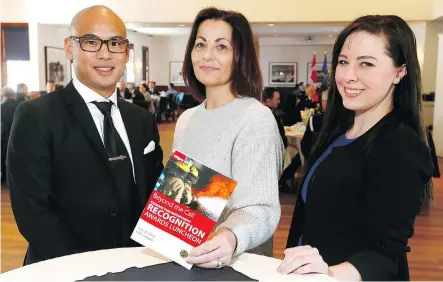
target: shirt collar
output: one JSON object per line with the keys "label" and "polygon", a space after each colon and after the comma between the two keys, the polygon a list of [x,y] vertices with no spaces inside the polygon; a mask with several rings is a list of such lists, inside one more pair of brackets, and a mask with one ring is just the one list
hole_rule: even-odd
{"label": "shirt collar", "polygon": [[109,98],[105,98],[86,86],[75,77],[73,77],[73,85],[84,100],[86,104],[90,103],[94,101],[107,101],[105,100],[111,101],[115,104],[114,105],[118,107],[117,102],[117,90],[115,89],[113,93]]}

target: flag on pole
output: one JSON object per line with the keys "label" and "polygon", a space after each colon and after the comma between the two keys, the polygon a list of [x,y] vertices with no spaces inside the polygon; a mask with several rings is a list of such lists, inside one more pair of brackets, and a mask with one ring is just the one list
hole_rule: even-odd
{"label": "flag on pole", "polygon": [[324,59],[322,69],[322,71],[325,75],[327,78],[328,72],[327,57],[326,52],[324,55]]}
{"label": "flag on pole", "polygon": [[314,52],[312,63],[311,66],[311,74],[310,76],[312,83],[316,83],[318,82],[317,79],[316,62],[316,56]]}
{"label": "flag on pole", "polygon": [[325,51],[324,58],[324,59],[322,67],[322,73],[323,73],[321,81],[322,84],[328,82],[328,71],[327,56]]}

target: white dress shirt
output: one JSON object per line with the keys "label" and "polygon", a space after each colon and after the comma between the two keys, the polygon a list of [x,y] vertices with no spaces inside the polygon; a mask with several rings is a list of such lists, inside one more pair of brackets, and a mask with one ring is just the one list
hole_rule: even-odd
{"label": "white dress shirt", "polygon": [[109,101],[113,102],[111,110],[111,115],[114,125],[126,148],[130,157],[132,166],[134,180],[135,182],[135,175],[132,154],[128,136],[118,107],[117,100],[117,91],[115,90],[113,94],[107,99],[97,93],[86,86],[82,83],[75,77],[73,77],[73,85],[84,100],[90,112],[98,131],[104,145],[104,116],[98,108],[92,102],[96,101],[99,102]]}

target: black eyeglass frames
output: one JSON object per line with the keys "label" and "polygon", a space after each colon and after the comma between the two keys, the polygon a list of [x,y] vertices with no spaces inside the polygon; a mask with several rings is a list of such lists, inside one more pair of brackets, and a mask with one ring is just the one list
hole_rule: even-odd
{"label": "black eyeglass frames", "polygon": [[82,50],[88,52],[98,52],[101,48],[103,44],[106,44],[109,52],[114,53],[124,53],[127,49],[129,45],[129,39],[115,39],[103,40],[99,38],[95,37],[81,36],[83,37],[71,36],[69,38],[74,40],[78,42]]}

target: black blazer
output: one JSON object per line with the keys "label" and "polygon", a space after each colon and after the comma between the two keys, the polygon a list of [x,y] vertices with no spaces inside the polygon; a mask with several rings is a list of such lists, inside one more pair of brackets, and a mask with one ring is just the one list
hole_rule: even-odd
{"label": "black blazer", "polygon": [[281,136],[284,147],[287,148],[288,144],[288,142],[287,138],[285,134],[284,125],[283,127],[282,119],[279,113],[277,113],[277,111],[269,107],[268,107],[272,112],[276,121],[280,135]]}
{"label": "black blazer", "polygon": [[6,99],[1,105],[1,121],[2,125],[1,132],[1,140],[7,144],[9,137],[12,124],[13,120],[14,114],[19,104],[15,99]]}
{"label": "black blazer", "polygon": [[17,102],[22,103],[20,102],[24,102],[28,100],[27,97],[27,95],[21,92],[17,92],[16,94],[16,98]]}
{"label": "black blazer", "polygon": [[424,183],[430,179],[432,174],[432,164],[429,149],[412,129],[400,121],[394,112],[386,116],[376,125],[348,146],[333,148],[331,153],[316,169],[309,183],[306,204],[298,197],[288,238],[287,248],[297,246],[301,235],[303,245],[310,245],[317,248],[327,264],[331,266],[347,261],[356,267],[364,280],[409,280],[409,273],[406,252],[409,251],[408,240],[413,234],[415,217],[420,212],[421,198],[424,191]]}
{"label": "black blazer", "polygon": [[[119,225],[116,219],[118,200],[113,191],[117,188],[104,146],[86,104],[71,82],[67,87],[52,94],[43,96],[20,105],[16,112],[11,132],[7,158],[8,178],[13,212],[20,232],[29,243],[27,263],[30,263],[75,253],[123,246],[115,245],[116,229]],[[118,105],[129,138],[134,164],[137,197],[139,209],[145,205],[163,168],[162,161],[162,150],[159,144],[159,134],[154,118],[149,112],[118,98]],[[144,155],[143,151],[151,141],[155,142],[155,151]],[[134,210],[134,214],[140,215],[143,210]]]}
{"label": "black blazer", "polygon": [[131,99],[131,94],[127,88],[125,88],[124,95],[124,97],[121,96],[121,92],[119,88],[117,88],[117,97],[120,98],[127,99]]}
{"label": "black blazer", "polygon": [[131,95],[130,98],[134,100],[132,101],[145,101],[145,97],[143,95],[139,90],[135,89],[133,93],[129,95]]}
{"label": "black blazer", "polygon": [[[325,114],[321,113],[311,117],[306,126],[306,130],[301,141],[301,151],[304,157],[308,158],[311,152],[311,150],[318,138],[323,122],[324,115]],[[310,127],[311,120],[312,119],[313,130],[311,130],[311,125]]]}

